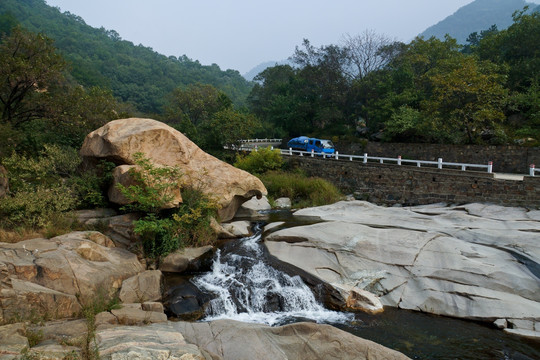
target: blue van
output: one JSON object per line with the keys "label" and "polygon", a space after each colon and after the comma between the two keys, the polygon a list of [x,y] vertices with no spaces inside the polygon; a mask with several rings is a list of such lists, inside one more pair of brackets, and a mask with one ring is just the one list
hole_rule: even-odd
{"label": "blue van", "polygon": [[295,150],[299,150],[308,152],[323,153],[329,155],[335,154],[335,149],[333,143],[329,140],[320,139],[314,138],[310,138],[305,136],[301,136],[296,138],[291,139],[287,144],[288,147]]}

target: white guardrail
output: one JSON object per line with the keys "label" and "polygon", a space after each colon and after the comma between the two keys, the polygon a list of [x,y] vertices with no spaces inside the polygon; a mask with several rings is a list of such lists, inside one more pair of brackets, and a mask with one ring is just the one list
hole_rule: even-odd
{"label": "white guardrail", "polygon": [[[284,149],[280,149],[281,155],[292,156],[296,155],[300,156],[321,157],[327,159],[333,159],[337,160],[342,159],[347,159],[350,161],[361,161],[364,163],[373,162],[377,162],[381,164],[388,163],[400,165],[407,164],[412,164],[418,167],[425,166],[437,167],[439,169],[443,169],[443,167],[459,168],[463,171],[472,168],[486,169],[488,173],[493,173],[493,164],[491,161],[486,164],[472,164],[464,163],[444,162],[442,158],[440,158],[436,161],[418,160],[402,159],[400,155],[396,158],[379,157],[369,156],[366,152],[363,156],[359,155],[343,155],[336,151],[335,154],[328,154],[295,150],[289,148],[288,150]],[[241,147],[237,150],[246,151],[257,151],[257,148],[245,147]],[[245,142],[250,142],[246,140]]]}
{"label": "white guardrail", "polygon": [[269,143],[267,142],[276,143],[281,143],[282,141],[282,139],[270,139],[266,138],[264,139],[254,139],[238,140],[239,143]]}
{"label": "white guardrail", "polygon": [[[364,163],[372,162],[374,161],[383,164],[386,160],[386,163],[394,163],[398,165],[407,164],[415,164],[418,168],[423,165],[432,166],[436,166],[439,170],[444,167],[459,168],[463,171],[465,171],[469,168],[475,168],[486,169],[488,173],[493,173],[493,162],[488,162],[487,165],[479,164],[458,163],[450,162],[444,162],[441,157],[436,161],[402,159],[400,155],[398,158],[377,157],[369,156],[366,152],[363,156],[355,155],[340,155],[336,150],[336,153],[332,155],[328,155],[319,153],[294,150],[290,147],[288,150],[280,149],[281,154],[291,156],[295,155],[304,156],[322,156],[322,158],[333,158],[337,160],[341,157],[343,159],[348,159],[351,161],[360,160]],[[254,139],[238,140],[238,142],[243,144],[270,143],[281,143],[282,139],[266,139]],[[538,173],[540,173],[540,169],[535,168],[535,164],[530,164],[529,176],[534,176]],[[241,146],[235,150],[252,151],[257,151],[257,147],[245,147]]]}

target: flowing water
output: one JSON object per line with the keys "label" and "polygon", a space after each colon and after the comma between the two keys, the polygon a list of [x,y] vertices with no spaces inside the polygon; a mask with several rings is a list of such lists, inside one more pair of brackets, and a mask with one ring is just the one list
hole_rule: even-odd
{"label": "flowing water", "polygon": [[[376,315],[346,313],[326,310],[316,299],[312,292],[302,281],[299,276],[291,276],[268,265],[266,249],[262,244],[260,227],[256,227],[254,236],[235,241],[226,242],[217,252],[213,260],[211,271],[191,277],[190,281],[202,291],[211,295],[212,299],[206,309],[205,321],[220,319],[232,319],[247,322],[264,323],[270,325],[281,325],[297,321],[313,321],[321,323],[328,323],[356,335],[402,352],[413,359],[507,359],[511,360],[540,359],[540,342],[510,335],[486,325],[473,322],[390,308],[386,308],[384,313]],[[292,220],[287,216],[275,217],[271,220]],[[295,224],[307,221],[294,219]]]}
{"label": "flowing water", "polygon": [[206,320],[231,319],[247,322],[264,323],[270,325],[284,324],[299,319],[310,319],[317,322],[338,323],[346,323],[352,320],[353,315],[328,310],[318,303],[309,287],[305,285],[299,276],[290,276],[283,272],[272,267],[266,263],[264,249],[261,243],[261,230],[257,228],[254,236],[242,239],[238,244],[229,243],[217,252],[212,266],[212,271],[191,280],[199,289],[205,292],[214,294],[216,297],[210,301],[206,309]]}

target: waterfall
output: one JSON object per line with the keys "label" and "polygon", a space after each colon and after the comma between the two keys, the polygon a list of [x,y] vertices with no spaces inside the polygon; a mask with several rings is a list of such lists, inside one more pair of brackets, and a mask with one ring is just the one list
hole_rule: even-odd
{"label": "waterfall", "polygon": [[206,316],[204,320],[230,319],[247,322],[265,323],[269,325],[278,325],[301,319],[307,319],[318,322],[339,323],[350,321],[352,315],[327,310],[317,302],[309,287],[305,285],[299,276],[291,276],[268,265],[265,260],[263,245],[261,243],[261,230],[257,228],[255,235],[238,240],[239,244],[232,250],[218,250],[213,260],[212,271],[191,280],[200,290],[215,295],[206,308]]}

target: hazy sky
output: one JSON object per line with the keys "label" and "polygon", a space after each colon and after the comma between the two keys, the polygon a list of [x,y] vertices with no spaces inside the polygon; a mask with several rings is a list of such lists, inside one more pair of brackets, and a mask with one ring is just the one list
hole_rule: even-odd
{"label": "hazy sky", "polygon": [[315,46],[340,43],[344,34],[355,35],[369,29],[407,43],[428,27],[438,22],[473,0],[278,0],[270,1],[248,0],[46,0],[48,4],[82,17],[88,25],[117,31],[124,40],[150,47],[161,54],[179,56],[184,55],[205,65],[216,63],[223,69],[234,69],[243,74],[262,62],[283,60],[292,55],[296,46],[306,37]]}

